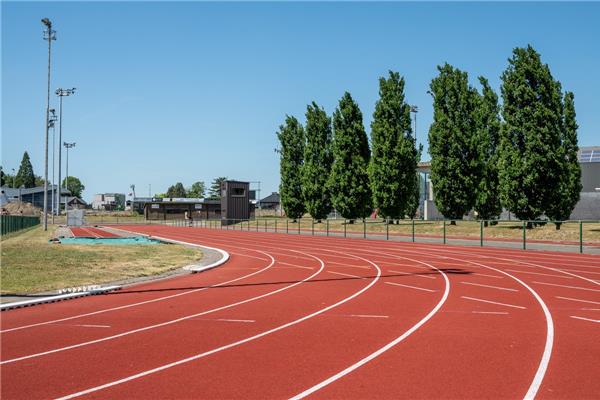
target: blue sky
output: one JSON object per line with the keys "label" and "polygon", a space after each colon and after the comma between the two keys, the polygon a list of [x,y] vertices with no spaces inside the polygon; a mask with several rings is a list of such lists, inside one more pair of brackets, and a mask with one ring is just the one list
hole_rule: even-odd
{"label": "blue sky", "polygon": [[[438,65],[446,61],[468,72],[473,85],[478,75],[486,76],[498,91],[501,74],[514,47],[533,44],[565,89],[575,93],[580,145],[600,145],[599,93],[600,47],[600,3],[227,3],[53,2],[30,3],[2,2],[2,164],[7,172],[18,167],[24,150],[29,151],[36,174],[43,175],[47,42],[42,40],[41,17],[52,19],[59,40],[53,42],[52,89],[77,87],[77,94],[64,100],[63,140],[78,143],[70,154],[69,172],[84,181],[86,201],[101,192],[129,192],[129,184],[136,183],[137,195],[147,195],[149,183],[153,194],[166,191],[168,186],[180,180],[187,186],[200,179],[209,183],[216,176],[262,182],[263,197],[279,188],[279,166],[276,131],[288,113],[304,120],[306,105],[314,99],[331,114],[344,91],[350,91],[362,109],[367,133],[378,94],[378,78],[393,69],[405,76],[407,101],[419,106],[417,139],[427,147],[426,136],[433,115],[430,97],[425,93]],[[51,104],[58,109],[57,97],[52,95]]]}

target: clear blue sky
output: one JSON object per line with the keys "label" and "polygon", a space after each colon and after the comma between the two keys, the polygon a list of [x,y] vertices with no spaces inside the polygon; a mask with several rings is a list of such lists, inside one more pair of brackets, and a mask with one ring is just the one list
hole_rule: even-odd
{"label": "clear blue sky", "polygon": [[[77,87],[76,96],[65,98],[63,140],[77,142],[70,156],[70,172],[85,182],[85,200],[100,192],[129,192],[129,184],[136,183],[137,195],[147,195],[151,183],[153,195],[179,180],[186,186],[199,179],[209,183],[217,175],[243,180],[262,181],[263,196],[279,188],[279,165],[275,132],[288,113],[304,120],[305,105],[314,99],[331,114],[344,91],[350,91],[362,109],[367,133],[378,94],[378,78],[392,68],[405,76],[407,101],[418,106],[418,138],[423,144],[432,118],[431,100],[426,92],[439,64],[446,61],[468,72],[474,85],[478,75],[485,75],[496,89],[513,47],[533,44],[565,89],[575,92],[580,145],[600,145],[600,77],[600,3],[285,3],[135,3],[113,2],[87,3],[28,3],[2,2],[2,164],[7,172],[18,167],[24,150],[29,151],[36,174],[43,175],[43,144],[46,92],[46,42],[42,40],[41,17],[52,19],[59,40],[53,42],[52,89]],[[52,96],[52,106],[58,108],[57,96]]]}

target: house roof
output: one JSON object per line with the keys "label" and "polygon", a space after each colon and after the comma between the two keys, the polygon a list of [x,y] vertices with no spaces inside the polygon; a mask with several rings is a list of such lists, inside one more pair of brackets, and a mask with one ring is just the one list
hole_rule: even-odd
{"label": "house roof", "polygon": [[[38,193],[43,194],[44,190],[44,186],[40,186],[31,188],[22,188],[24,189],[17,188],[13,188],[6,186],[2,186],[0,189],[9,197],[18,197],[20,193],[22,195],[36,194]],[[48,185],[48,192],[52,191],[54,186],[54,190],[58,190],[58,185]],[[61,188],[61,195],[66,194],[71,194],[66,188]]]}
{"label": "house roof", "polygon": [[273,192],[272,194],[260,200],[260,203],[279,203],[280,201],[280,197],[279,193]]}

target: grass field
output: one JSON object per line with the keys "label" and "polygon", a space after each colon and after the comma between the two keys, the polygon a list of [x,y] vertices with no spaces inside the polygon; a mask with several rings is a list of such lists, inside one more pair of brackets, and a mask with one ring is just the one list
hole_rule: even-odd
{"label": "grass field", "polygon": [[65,245],[48,243],[54,229],[51,225],[46,233],[40,226],[6,238],[1,241],[1,261],[0,276],[1,280],[0,289],[1,293],[32,293],[69,287],[102,283],[129,278],[159,274],[198,261],[202,256],[201,251],[174,244],[120,246],[100,245]]}

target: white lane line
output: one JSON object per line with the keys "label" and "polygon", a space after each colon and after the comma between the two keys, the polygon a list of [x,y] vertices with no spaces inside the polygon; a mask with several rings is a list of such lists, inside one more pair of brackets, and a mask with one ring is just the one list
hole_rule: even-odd
{"label": "white lane line", "polygon": [[363,279],[363,277],[350,274],[343,273],[331,271],[327,271],[328,273],[335,274],[343,276],[356,278],[360,279]]}
{"label": "white lane line", "polygon": [[311,267],[303,266],[295,264],[284,262],[279,261],[276,263],[284,265],[291,267],[305,269],[312,270],[315,268]]}
{"label": "white lane line", "polygon": [[226,319],[220,318],[222,319],[215,319],[215,321],[230,322],[238,322],[249,323],[253,323],[257,321],[253,320],[235,319]]}
{"label": "white lane line", "polygon": [[402,284],[397,283],[393,282],[387,282],[387,281],[383,283],[398,286],[415,289],[418,290],[430,292],[435,292],[438,290],[433,290],[419,287]]}
{"label": "white lane line", "polygon": [[429,266],[439,271],[445,279],[445,288],[443,296],[437,304],[425,317],[399,337],[359,361],[334,375],[289,399],[291,400],[299,400],[317,391],[359,368],[377,357],[404,340],[423,325],[436,314],[445,302],[448,296],[450,288],[450,281],[444,273],[431,265]]}
{"label": "white lane line", "polygon": [[555,284],[544,282],[533,281],[532,283],[550,286],[560,287],[574,289],[583,290],[587,291],[600,292],[600,289],[593,289],[576,286],[571,286]]}
{"label": "white lane line", "polygon": [[596,320],[582,317],[576,316],[569,316],[572,318],[582,320],[598,323],[600,323],[600,320]]}
{"label": "white lane line", "polygon": [[591,274],[600,275],[600,272],[594,272],[578,270],[570,269],[556,269],[562,272],[578,272],[582,273]]}
{"label": "white lane line", "polygon": [[[569,276],[556,275],[552,274],[548,274],[535,272],[523,271],[515,270],[511,270],[507,269],[506,271],[521,273],[525,274],[529,274],[545,276],[556,277],[566,279],[573,279],[573,277]],[[534,268],[536,267],[531,267]]]}
{"label": "white lane line", "polygon": [[399,271],[391,270],[389,270],[389,272],[404,275],[413,276],[422,277],[420,278],[436,279],[436,277],[427,275],[416,274],[403,272]]}
{"label": "white lane line", "polygon": [[477,286],[481,287],[492,288],[500,290],[517,292],[518,290],[516,289],[500,287],[482,284],[480,284],[469,282],[462,281],[460,283],[468,285]]}
{"label": "white lane line", "polygon": [[476,298],[465,296],[461,296],[461,298],[470,300],[493,304],[500,305],[508,307],[523,309],[526,309],[526,307],[514,305],[487,300]]}
{"label": "white lane line", "polygon": [[582,308],[579,310],[594,311],[600,311],[600,308]]}
{"label": "white lane line", "polygon": [[600,306],[600,302],[598,302],[586,300],[572,298],[557,296],[554,297],[560,299],[561,299],[574,301],[593,304],[599,304]]}
{"label": "white lane line", "polygon": [[471,311],[471,313],[480,314],[491,314],[506,315],[510,313],[506,312],[501,312],[483,311]]}
{"label": "white lane line", "polygon": [[472,274],[482,276],[490,277],[492,278],[503,279],[503,277],[502,276],[498,276],[486,274],[481,273],[477,272],[473,272]]}
{"label": "white lane line", "polygon": [[[302,280],[268,293],[230,304],[187,316],[153,325],[143,327],[98,339],[93,340],[42,352],[7,360],[0,361],[0,365],[11,363],[23,360],[42,356],[81,347],[106,341],[157,328],[169,325],[226,309],[267,297],[301,284],[319,274],[325,266],[322,264],[320,269],[308,277]],[[275,259],[264,251],[263,253],[271,257],[271,263],[267,268],[271,267],[275,263]]]}
{"label": "white lane line", "polygon": [[[367,285],[350,296],[318,311],[282,325],[241,340],[180,360],[145,371],[114,381],[61,397],[55,400],[67,400],[130,381],[183,364],[196,360],[221,351],[249,342],[289,327],[300,323],[328,311],[357,297],[373,286],[379,279],[381,275],[381,269],[373,262],[358,256],[354,256],[372,265],[377,269],[377,276]],[[321,267],[317,273],[321,272],[324,268],[325,264],[322,260],[315,256],[321,264]]]}
{"label": "white lane line", "polygon": [[51,325],[68,326],[80,327],[99,328],[111,328],[111,326],[107,325],[103,325],[85,324],[63,324],[57,323]]}
{"label": "white lane line", "polygon": [[345,267],[358,268],[365,269],[369,269],[372,267],[366,266],[349,265],[346,263],[330,262],[330,261],[326,263],[330,265],[337,265]]}
{"label": "white lane line", "polygon": [[352,317],[369,318],[389,318],[389,316],[385,315],[373,315],[355,314],[351,314],[348,316]]}

